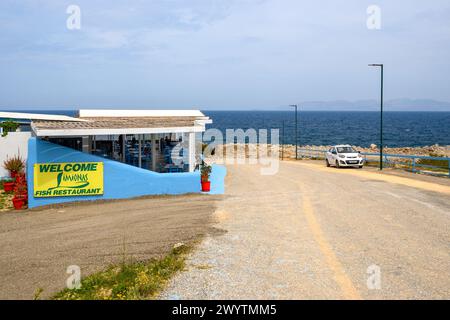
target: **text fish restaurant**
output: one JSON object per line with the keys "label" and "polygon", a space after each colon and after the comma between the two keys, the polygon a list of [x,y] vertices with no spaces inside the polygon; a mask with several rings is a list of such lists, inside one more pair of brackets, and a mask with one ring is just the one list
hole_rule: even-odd
{"label": "text fish restaurant", "polygon": [[[27,113],[14,113],[0,112],[0,118],[26,123],[20,132],[22,136],[28,131],[26,152],[21,152],[21,156],[26,153],[26,173],[28,185],[28,208],[65,202],[98,200],[99,199],[121,199],[149,195],[201,193],[200,173],[202,137],[206,125],[213,121],[197,110],[79,110],[76,117]],[[223,166],[213,165],[210,177],[212,194],[224,194],[224,180],[226,171]],[[1,151],[12,157],[17,153],[17,147]],[[13,144],[20,149],[24,139]],[[20,134],[11,132],[6,139],[14,139],[14,134]]]}

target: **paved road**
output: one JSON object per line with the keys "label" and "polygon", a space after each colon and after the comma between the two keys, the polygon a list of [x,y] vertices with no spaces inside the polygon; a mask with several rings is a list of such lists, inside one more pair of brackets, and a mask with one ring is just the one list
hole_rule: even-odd
{"label": "paved road", "polygon": [[217,221],[216,227],[226,231],[223,235],[206,237],[189,261],[189,269],[175,277],[161,297],[165,299],[392,299],[430,298],[450,299],[450,183],[442,178],[381,174],[374,171],[329,168],[308,162],[294,162],[282,162],[279,173],[274,176],[261,176],[258,166],[246,165],[230,166],[227,181],[227,195],[214,214]]}
{"label": "paved road", "polygon": [[48,209],[0,213],[0,299],[32,299],[37,288],[45,289],[41,298],[47,298],[65,287],[65,282],[68,277],[66,270],[69,265],[79,265],[82,277],[103,269],[112,263],[117,263],[127,259],[144,260],[165,254],[177,243],[192,240],[202,234],[214,232],[211,228],[211,215],[220,196],[188,195],[172,197],[153,197],[129,200],[77,204]]}

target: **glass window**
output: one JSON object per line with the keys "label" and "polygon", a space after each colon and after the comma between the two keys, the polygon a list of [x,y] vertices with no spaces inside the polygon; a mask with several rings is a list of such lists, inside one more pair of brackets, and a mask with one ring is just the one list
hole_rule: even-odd
{"label": "glass window", "polygon": [[351,147],[337,147],[338,154],[339,153],[356,153],[356,151]]}

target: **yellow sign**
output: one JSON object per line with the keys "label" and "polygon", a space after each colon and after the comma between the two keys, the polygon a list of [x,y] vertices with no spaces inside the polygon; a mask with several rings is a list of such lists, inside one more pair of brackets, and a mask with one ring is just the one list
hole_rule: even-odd
{"label": "yellow sign", "polygon": [[78,162],[76,163],[50,163],[34,164],[34,197],[58,197],[103,195],[103,162]]}

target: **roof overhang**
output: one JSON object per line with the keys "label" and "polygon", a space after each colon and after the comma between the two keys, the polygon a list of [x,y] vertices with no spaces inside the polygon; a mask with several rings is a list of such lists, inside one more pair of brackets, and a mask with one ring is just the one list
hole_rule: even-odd
{"label": "roof overhang", "polygon": [[39,137],[58,137],[81,136],[121,135],[146,134],[153,134],[176,133],[192,133],[201,132],[205,131],[205,126],[179,127],[150,128],[117,128],[95,129],[38,129],[32,123],[31,127],[34,134]]}
{"label": "roof overhang", "polygon": [[12,112],[0,112],[0,118],[22,119],[31,121],[31,127],[35,136],[42,137],[97,136],[108,135],[181,133],[204,132],[206,124],[212,123],[211,119],[203,114],[200,110],[127,110],[83,109],[78,111],[78,117],[72,117],[61,115],[55,115]]}
{"label": "roof overhang", "polygon": [[82,109],[78,111],[78,117],[83,118],[114,117],[206,117],[200,110],[133,110],[95,109]]}
{"label": "roof overhang", "polygon": [[9,112],[0,112],[0,118],[10,119],[33,120],[57,121],[67,121],[80,122],[87,121],[82,119],[63,115],[38,114],[31,113]]}

